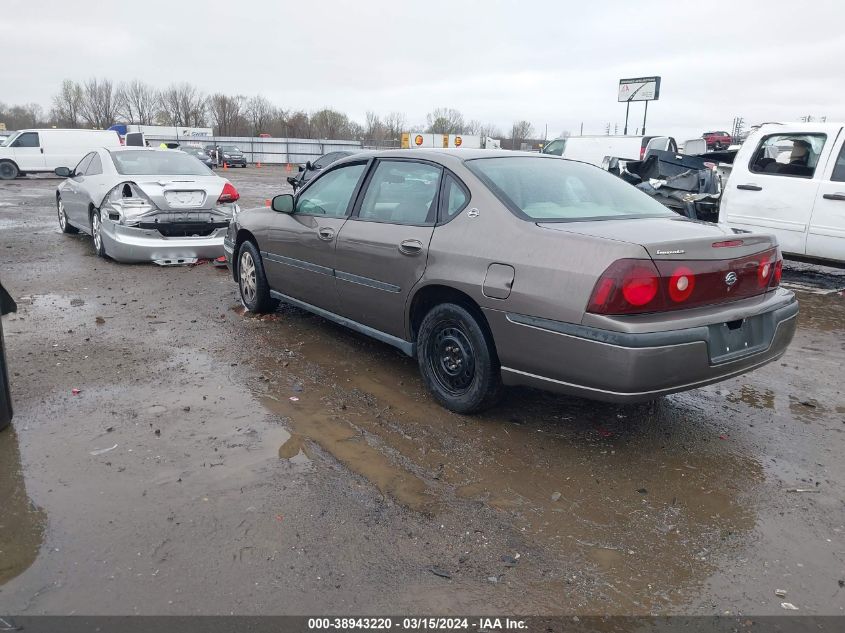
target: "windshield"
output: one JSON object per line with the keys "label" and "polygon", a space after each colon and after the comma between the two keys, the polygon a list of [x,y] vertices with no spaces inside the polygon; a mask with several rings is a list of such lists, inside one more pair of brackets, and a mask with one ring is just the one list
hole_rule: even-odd
{"label": "windshield", "polygon": [[673,212],[626,182],[596,167],[579,162],[543,157],[517,157],[471,159],[466,161],[467,167],[480,178],[509,209],[519,216],[532,221],[570,221],[665,216],[675,216]]}
{"label": "windshield", "polygon": [[169,150],[163,151],[130,150],[111,153],[112,159],[119,174],[126,175],[182,175],[205,176],[213,173],[201,162],[182,152]]}
{"label": "windshield", "polygon": [[240,153],[242,151],[236,146],[228,145],[224,145],[220,147],[223,151],[232,152],[236,152]]}

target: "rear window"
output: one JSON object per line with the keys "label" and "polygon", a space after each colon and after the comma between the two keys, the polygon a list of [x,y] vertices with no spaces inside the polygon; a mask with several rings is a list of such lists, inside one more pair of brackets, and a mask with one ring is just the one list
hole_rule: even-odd
{"label": "rear window", "polygon": [[575,221],[648,217],[675,216],[673,212],[626,182],[596,167],[578,162],[537,156],[539,157],[500,157],[467,160],[466,164],[510,210],[523,219],[534,221]]}
{"label": "rear window", "polygon": [[118,173],[124,175],[182,175],[205,176],[213,173],[201,162],[183,152],[173,150],[161,151],[129,150],[130,151],[113,152],[111,156]]}

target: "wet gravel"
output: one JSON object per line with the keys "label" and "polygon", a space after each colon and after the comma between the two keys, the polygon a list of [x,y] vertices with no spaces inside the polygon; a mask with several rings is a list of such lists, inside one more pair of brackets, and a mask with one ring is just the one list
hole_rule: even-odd
{"label": "wet gravel", "polygon": [[[784,277],[802,301],[797,336],[784,358],[747,376],[639,406],[614,406],[515,388],[494,411],[470,418],[445,412],[424,393],[414,362],[388,347],[290,307],[261,318],[242,311],[229,272],[206,265],[176,268],[120,264],[95,258],[89,237],[60,234],[53,204],[56,179],[36,178],[0,183],[0,277],[19,302],[19,312],[4,318],[16,414],[14,425],[0,435],[0,614],[103,614],[437,613],[606,614],[610,613],[779,614],[786,599],[805,613],[840,614],[845,610],[845,459],[845,400],[841,370],[845,361],[845,273],[805,264],[788,265]],[[246,205],[258,205],[285,189],[283,169],[228,170]]]}

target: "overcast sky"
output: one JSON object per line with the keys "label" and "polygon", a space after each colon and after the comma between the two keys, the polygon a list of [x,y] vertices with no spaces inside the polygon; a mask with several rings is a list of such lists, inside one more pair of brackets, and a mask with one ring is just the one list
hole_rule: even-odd
{"label": "overcast sky", "polygon": [[[38,101],[46,110],[62,79],[84,80],[93,76],[122,80],[138,78],[160,87],[187,80],[207,92],[262,94],[284,109],[337,108],[362,123],[365,111],[404,111],[409,124],[424,122],[426,113],[438,106],[457,108],[466,118],[495,123],[506,131],[517,118],[530,120],[541,137],[547,125],[550,139],[563,130],[603,133],[607,123],[623,125],[626,107],[616,102],[619,78],[662,75],[660,100],[649,105],[648,132],[676,135],[680,141],[710,129],[728,129],[737,114],[750,123],[775,120],[795,120],[806,114],[845,120],[845,1],[781,2],[590,1],[326,0],[287,2],[268,0],[147,0],[131,2],[3,0],[0,31],[0,101],[10,104]],[[630,131],[642,125],[643,104],[631,104]]]}

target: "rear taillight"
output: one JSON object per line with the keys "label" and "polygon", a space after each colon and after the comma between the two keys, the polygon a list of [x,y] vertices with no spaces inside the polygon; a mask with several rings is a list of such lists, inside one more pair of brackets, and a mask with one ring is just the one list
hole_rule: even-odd
{"label": "rear taillight", "polygon": [[620,315],[667,311],[722,303],[759,295],[778,286],[781,276],[782,260],[776,248],[753,255],[729,260],[693,260],[689,261],[625,259],[618,260],[609,266],[596,283],[587,308],[590,313]]}
{"label": "rear taillight", "polygon": [[231,203],[237,201],[239,198],[239,194],[235,188],[232,184],[227,182],[224,187],[217,201],[218,204],[225,203]]}
{"label": "rear taillight", "polygon": [[643,160],[646,150],[646,146],[641,146],[640,155],[640,160]]}

